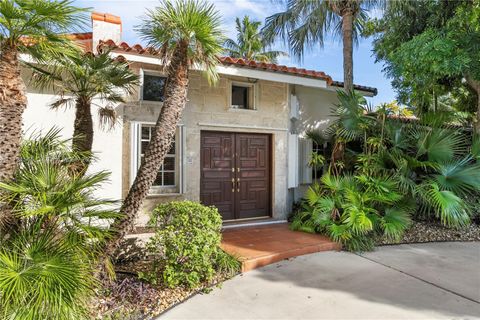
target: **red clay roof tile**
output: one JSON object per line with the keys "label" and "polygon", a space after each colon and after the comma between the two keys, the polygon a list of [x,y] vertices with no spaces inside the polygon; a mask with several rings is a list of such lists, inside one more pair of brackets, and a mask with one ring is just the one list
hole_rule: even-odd
{"label": "red clay roof tile", "polygon": [[[331,77],[320,71],[304,69],[304,68],[289,67],[284,65],[280,65],[271,63],[258,62],[241,58],[235,58],[226,56],[228,57],[220,57],[219,60],[225,65],[233,65],[239,67],[245,67],[253,69],[258,69],[266,71],[278,72],[322,80],[326,81],[329,86],[343,87],[343,82],[333,81]],[[152,47],[148,47],[144,48],[142,45],[138,44],[131,46],[127,43],[123,42],[117,45],[113,40],[100,41],[99,46],[107,46],[113,49],[121,50],[126,52],[133,53],[151,55],[158,55],[159,51]],[[377,89],[375,88],[365,86],[355,85],[354,89],[373,93],[375,96],[377,93]]]}

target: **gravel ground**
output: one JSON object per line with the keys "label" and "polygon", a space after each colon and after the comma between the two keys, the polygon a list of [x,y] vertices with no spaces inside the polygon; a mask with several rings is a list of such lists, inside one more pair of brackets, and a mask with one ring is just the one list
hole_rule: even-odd
{"label": "gravel ground", "polygon": [[416,243],[452,241],[480,241],[480,225],[473,224],[468,227],[460,229],[455,229],[447,228],[439,224],[420,222],[414,222],[410,229],[406,231],[402,239],[397,242],[383,238],[383,237],[376,239],[376,245],[389,245],[393,244]]}

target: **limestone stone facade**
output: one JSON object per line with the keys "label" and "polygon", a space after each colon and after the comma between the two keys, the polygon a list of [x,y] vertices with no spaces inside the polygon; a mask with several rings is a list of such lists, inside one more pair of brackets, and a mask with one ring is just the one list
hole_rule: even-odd
{"label": "limestone stone facade", "polygon": [[[287,147],[289,124],[289,85],[285,83],[258,80],[253,84],[254,88],[255,110],[231,109],[230,104],[231,82],[249,82],[246,78],[222,76],[215,86],[211,86],[205,78],[198,72],[192,72],[190,76],[187,105],[182,116],[181,125],[184,134],[183,157],[177,157],[178,165],[183,174],[182,188],[176,192],[150,195],[145,202],[142,212],[139,216],[137,224],[142,225],[147,221],[149,211],[159,203],[167,201],[185,199],[199,202],[200,196],[200,134],[201,130],[231,132],[265,133],[271,135],[272,147],[272,217],[278,219],[285,219],[288,212],[287,205]],[[124,197],[131,183],[132,131],[130,127],[133,122],[154,123],[158,117],[162,104],[154,102],[136,102],[132,101],[123,107],[123,179],[122,188]]]}

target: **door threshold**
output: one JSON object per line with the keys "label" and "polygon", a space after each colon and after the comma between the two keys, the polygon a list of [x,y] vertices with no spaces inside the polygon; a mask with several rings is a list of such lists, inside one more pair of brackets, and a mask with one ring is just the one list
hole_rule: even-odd
{"label": "door threshold", "polygon": [[254,220],[250,219],[245,221],[234,221],[236,220],[225,221],[222,227],[223,230],[228,229],[238,228],[245,227],[252,227],[266,225],[287,223],[287,220],[279,220],[273,219],[269,218],[271,219],[262,219]]}

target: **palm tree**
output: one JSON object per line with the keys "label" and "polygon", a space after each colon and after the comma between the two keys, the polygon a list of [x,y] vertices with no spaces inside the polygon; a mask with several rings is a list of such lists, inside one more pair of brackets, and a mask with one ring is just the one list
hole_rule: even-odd
{"label": "palm tree", "polygon": [[19,53],[26,53],[39,60],[46,53],[52,54],[66,51],[70,45],[68,39],[60,34],[79,26],[86,20],[82,12],[86,11],[71,5],[75,1],[67,0],[1,0],[0,5],[0,142],[0,181],[6,181],[11,180],[17,167],[21,136],[22,116],[27,104],[27,100],[25,92],[25,85],[20,74]]}
{"label": "palm tree", "polygon": [[0,201],[8,203],[19,220],[17,230],[8,237],[0,237],[0,308],[0,319],[89,319],[87,306],[94,293],[96,282],[92,277],[102,245],[109,234],[109,230],[104,227],[108,221],[118,216],[117,202],[95,197],[95,191],[108,180],[109,172],[102,172],[71,177],[68,164],[91,155],[83,153],[79,153],[71,149],[71,139],[61,139],[59,129],[53,129],[44,135],[35,134],[22,142],[20,163],[15,175],[15,180],[5,183],[0,182]]}
{"label": "palm tree", "polygon": [[315,1],[295,0],[290,0],[286,2],[286,10],[268,17],[263,31],[268,37],[268,39],[273,39],[278,36],[287,41],[292,52],[300,59],[303,57],[305,49],[311,49],[318,45],[323,47],[325,34],[328,33],[341,36],[343,43],[344,88],[347,92],[353,90],[353,44],[357,41],[362,29],[363,23],[367,20],[366,10],[370,9],[379,4],[380,0],[319,0]]}
{"label": "palm tree", "polygon": [[224,38],[220,28],[221,20],[213,5],[195,0],[177,0],[173,2],[169,0],[164,0],[158,8],[148,11],[146,18],[138,29],[144,39],[151,45],[159,49],[161,59],[165,62],[168,79],[165,90],[165,98],[148,147],[135,179],[123,203],[121,210],[123,217],[116,219],[112,227],[115,233],[105,251],[107,255],[111,255],[118,246],[120,241],[133,225],[134,219],[143,202],[172,143],[178,123],[187,100],[187,91],[189,79],[189,68],[194,64],[203,67],[210,82],[214,82],[219,79],[215,69],[218,62],[218,56],[222,51],[222,43]]}
{"label": "palm tree", "polygon": [[228,38],[224,43],[225,50],[228,55],[235,58],[243,58],[249,60],[271,63],[277,63],[277,58],[280,56],[287,56],[287,53],[280,51],[265,51],[267,43],[259,29],[261,22],[257,21],[251,21],[248,16],[245,16],[241,22],[239,18],[236,18],[237,41]]}
{"label": "palm tree", "polygon": [[[94,98],[113,103],[125,102],[122,93],[131,94],[138,81],[138,76],[133,73],[124,59],[111,59],[109,49],[95,55],[91,53],[71,55],[61,57],[54,62],[44,66],[32,66],[34,70],[34,83],[42,89],[52,88],[59,98],[50,105],[55,108],[65,105],[74,105],[76,109],[72,144],[74,150],[91,153],[94,133],[92,115],[92,104]],[[116,121],[116,113],[114,108],[108,105],[104,107],[98,106],[98,111],[101,125],[105,128],[112,128]],[[84,172],[89,163],[80,163],[79,172]]]}

